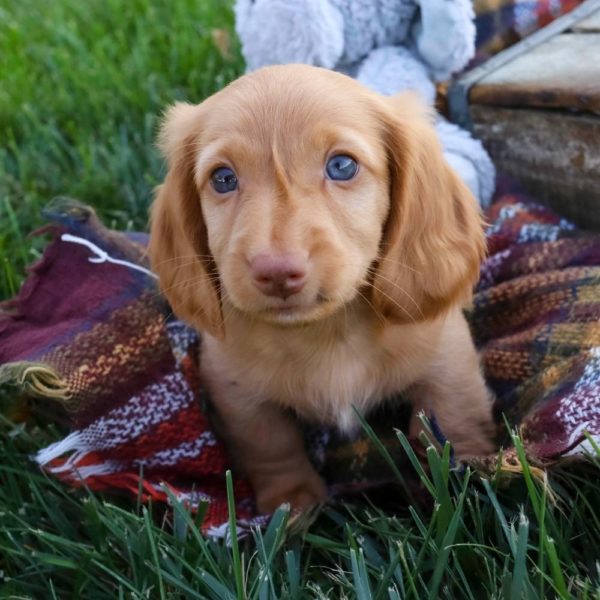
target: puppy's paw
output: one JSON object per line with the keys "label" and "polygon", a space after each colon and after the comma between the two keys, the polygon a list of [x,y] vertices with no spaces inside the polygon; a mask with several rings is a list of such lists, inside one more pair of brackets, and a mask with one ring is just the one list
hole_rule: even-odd
{"label": "puppy's paw", "polygon": [[496,444],[497,428],[494,422],[490,419],[482,422],[478,422],[470,426],[461,436],[457,436],[452,442],[457,458],[461,460],[467,460],[484,456],[495,453],[498,449],[498,445]]}
{"label": "puppy's paw", "polygon": [[[498,450],[497,437],[498,429],[491,416],[487,411],[482,415],[462,420],[458,419],[438,419],[438,426],[445,437],[451,442],[457,460],[468,460],[492,454]],[[425,430],[418,415],[412,415],[409,430],[409,437],[417,439],[424,434],[428,441],[441,452],[441,445],[431,432]]]}
{"label": "puppy's paw", "polygon": [[262,482],[255,487],[257,508],[259,513],[271,513],[284,503],[289,503],[293,509],[305,509],[327,500],[327,489],[323,480],[315,471],[311,473],[281,475]]}

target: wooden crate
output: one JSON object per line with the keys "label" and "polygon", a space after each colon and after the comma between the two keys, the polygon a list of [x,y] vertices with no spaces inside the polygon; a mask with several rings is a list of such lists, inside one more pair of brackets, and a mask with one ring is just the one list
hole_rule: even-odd
{"label": "wooden crate", "polygon": [[485,145],[500,171],[513,175],[534,195],[583,227],[600,229],[600,0],[587,0],[573,11],[514,46],[506,50],[453,83],[448,94],[449,111],[452,119],[471,130]]}

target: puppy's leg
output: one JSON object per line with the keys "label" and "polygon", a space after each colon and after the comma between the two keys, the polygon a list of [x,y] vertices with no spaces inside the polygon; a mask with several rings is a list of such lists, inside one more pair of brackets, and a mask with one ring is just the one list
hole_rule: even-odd
{"label": "puppy's leg", "polygon": [[418,415],[423,411],[430,419],[433,415],[442,432],[452,444],[458,458],[463,459],[485,455],[495,451],[494,440],[496,428],[492,419],[490,394],[483,383],[479,386],[471,385],[471,389],[462,391],[433,382],[416,384],[408,393],[413,409],[410,424],[409,435],[417,437],[424,427]]}
{"label": "puppy's leg", "polygon": [[469,333],[467,325],[461,315],[461,319],[450,324],[449,329],[442,338],[442,342],[427,376],[408,390],[407,394],[413,406],[409,432],[411,436],[417,436],[423,427],[418,415],[422,411],[429,417],[434,416],[442,432],[452,444],[458,458],[465,459],[490,453],[496,450],[494,443],[496,428],[492,415],[492,394],[487,388],[481,372],[478,357]]}
{"label": "puppy's leg", "polygon": [[325,500],[327,495],[326,486],[310,462],[305,451],[303,436],[297,424],[277,406],[270,402],[258,401],[247,396],[235,382],[215,379],[214,375],[208,381],[212,402],[216,412],[216,428],[226,441],[236,464],[248,477],[255,493],[258,512],[271,512],[284,502],[288,502],[295,508],[304,508]]}

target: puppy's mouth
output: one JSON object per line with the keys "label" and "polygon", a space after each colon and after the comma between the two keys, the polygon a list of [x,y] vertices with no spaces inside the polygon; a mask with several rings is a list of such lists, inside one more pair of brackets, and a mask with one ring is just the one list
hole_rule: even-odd
{"label": "puppy's mouth", "polygon": [[295,302],[291,299],[280,304],[259,310],[256,314],[260,319],[281,325],[301,325],[318,320],[327,314],[329,314],[334,303],[328,298],[322,294],[318,294],[315,300],[310,303],[305,303]]}

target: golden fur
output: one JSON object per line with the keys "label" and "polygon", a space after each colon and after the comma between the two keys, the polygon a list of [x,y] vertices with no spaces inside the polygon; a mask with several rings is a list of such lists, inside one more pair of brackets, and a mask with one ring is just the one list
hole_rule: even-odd
{"label": "golden fur", "polygon": [[[159,139],[170,169],[152,207],[151,263],[175,312],[203,332],[202,373],[214,401],[217,426],[228,442],[239,466],[250,477],[260,510],[271,510],[283,500],[302,507],[325,498],[325,486],[306,457],[294,414],[351,432],[358,426],[352,406],[364,413],[391,395],[404,390],[416,411],[432,412],[461,457],[491,451],[491,404],[461,307],[469,299],[485,249],[481,218],[474,198],[445,161],[428,113],[412,96],[386,98],[373,93],[351,78],[316,67],[292,65],[266,68],[243,77],[199,105],[177,104],[168,111]],[[253,284],[249,266],[254,255],[292,253],[303,261],[309,275],[301,291],[285,299],[265,295]],[[350,181],[331,181],[323,172],[328,158],[341,153],[355,157],[360,168]],[[235,170],[239,189],[218,195],[210,184],[211,172],[224,165]],[[421,422],[413,416],[410,430],[418,434]]]}

